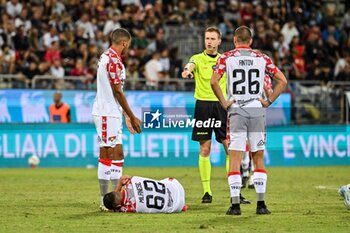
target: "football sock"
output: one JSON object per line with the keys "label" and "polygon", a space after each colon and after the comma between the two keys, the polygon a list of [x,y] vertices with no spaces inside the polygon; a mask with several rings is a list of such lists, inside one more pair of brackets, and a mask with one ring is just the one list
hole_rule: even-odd
{"label": "football sock", "polygon": [[230,163],[230,159],[229,155],[226,155],[226,171],[228,174],[229,170]]}
{"label": "football sock", "polygon": [[230,190],[231,202],[233,204],[239,204],[240,202],[240,191],[242,183],[240,172],[229,172],[228,175],[228,182]]}
{"label": "football sock", "polygon": [[98,168],[98,178],[100,187],[101,203],[103,203],[103,198],[106,193],[108,193],[108,186],[110,178],[110,175],[111,171],[110,171],[112,160],[104,159],[99,159]]}
{"label": "football sock", "polygon": [[266,190],[267,174],[265,170],[255,170],[253,176],[254,185],[257,195],[257,201],[264,201],[265,197]]}
{"label": "football sock", "polygon": [[111,178],[112,187],[113,192],[116,188],[119,180],[122,175],[123,166],[124,160],[112,160],[111,171],[110,180]]}
{"label": "football sock", "polygon": [[210,157],[204,157],[200,155],[199,156],[199,171],[202,184],[204,193],[208,192],[210,196],[212,193],[210,187],[211,170],[211,166]]}

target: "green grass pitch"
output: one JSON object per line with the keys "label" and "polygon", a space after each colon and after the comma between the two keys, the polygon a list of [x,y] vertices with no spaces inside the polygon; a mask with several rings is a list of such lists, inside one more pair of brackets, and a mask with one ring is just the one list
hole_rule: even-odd
{"label": "green grass pitch", "polygon": [[242,216],[226,216],[225,212],[229,206],[229,192],[224,168],[212,168],[212,178],[213,204],[201,204],[202,191],[197,168],[124,168],[124,174],[136,175],[158,179],[166,177],[176,177],[184,187],[186,192],[186,201],[189,207],[187,213],[173,214],[140,214],[102,213],[98,211],[99,199],[99,189],[96,177],[96,169],[71,168],[49,169],[40,168],[36,169],[0,169],[0,232],[97,232],[101,233],[108,232],[333,232],[350,232],[350,211],[345,208],[337,192],[338,186],[350,183],[350,166],[332,167],[278,168],[268,168],[267,205],[273,214],[266,216],[257,216],[255,212],[255,190],[242,190],[243,195],[254,203],[250,205],[242,205]]}

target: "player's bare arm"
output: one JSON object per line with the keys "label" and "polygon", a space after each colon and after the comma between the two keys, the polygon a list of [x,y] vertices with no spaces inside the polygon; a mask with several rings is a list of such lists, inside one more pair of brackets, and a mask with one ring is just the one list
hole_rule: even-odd
{"label": "player's bare arm", "polygon": [[125,96],[122,90],[121,84],[113,84],[112,87],[114,94],[116,98],[126,114],[129,116],[130,122],[132,126],[132,127],[137,133],[141,133],[141,120],[135,117],[135,116],[132,112],[128,104]]}
{"label": "player's bare arm", "polygon": [[133,129],[130,119],[130,118],[123,110],[123,114],[125,121],[126,125],[128,129],[131,134],[135,134],[137,132]]}
{"label": "player's bare arm", "polygon": [[260,98],[259,99],[259,100],[265,108],[266,107],[270,106],[279,96],[283,91],[285,88],[287,84],[287,80],[283,73],[281,72],[279,72],[275,74],[274,79],[277,83],[273,90],[272,94],[269,96],[267,100],[264,100]]}
{"label": "player's bare arm", "polygon": [[183,79],[184,78],[192,78],[194,77],[192,71],[193,73],[193,71],[195,68],[195,64],[193,63],[187,63],[181,75]]}
{"label": "player's bare arm", "polygon": [[125,186],[128,181],[133,177],[129,175],[125,175],[121,176],[121,177],[119,181],[115,191],[118,192],[120,192],[121,191],[123,186]]}
{"label": "player's bare arm", "polygon": [[223,108],[227,110],[234,102],[234,99],[230,100],[227,101],[224,96],[219,84],[219,81],[222,77],[223,76],[214,72],[212,76],[210,84],[211,84],[211,87],[215,95],[218,99]]}

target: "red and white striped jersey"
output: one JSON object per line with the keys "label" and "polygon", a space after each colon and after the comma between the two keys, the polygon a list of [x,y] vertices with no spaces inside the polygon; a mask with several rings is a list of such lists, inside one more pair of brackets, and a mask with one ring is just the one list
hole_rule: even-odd
{"label": "red and white striped jersey", "polygon": [[[270,95],[273,93],[273,89],[271,79],[269,75],[265,74],[264,81],[264,88],[265,94]],[[266,95],[265,96],[266,98]]]}
{"label": "red and white striped jersey", "polygon": [[133,187],[132,183],[132,179],[124,186],[124,190],[122,192],[122,204],[123,206],[118,210],[121,212],[136,212],[136,196],[135,196]]}
{"label": "red and white striped jersey", "polygon": [[119,211],[122,212],[155,213],[166,213],[181,212],[184,205],[184,194],[182,186],[174,179],[164,179],[160,181],[142,177],[134,176],[124,187],[122,194],[122,206]]}
{"label": "red and white striped jersey", "polygon": [[125,68],[122,62],[121,56],[111,47],[101,55],[98,63],[97,76],[97,92],[94,104],[93,105],[92,115],[99,116],[110,116],[120,118],[122,117],[122,109],[120,105],[114,96],[112,88],[112,85],[119,84],[123,86],[126,77],[126,73]]}
{"label": "red and white striped jersey", "polygon": [[241,46],[231,51],[222,54],[218,60],[214,72],[221,75],[226,72],[227,82],[227,95],[229,100],[233,98],[237,101],[231,106],[231,109],[237,107],[243,108],[245,107],[260,108],[262,107],[261,103],[256,99],[263,98],[264,91],[271,93],[272,91],[272,86],[270,78],[280,71],[272,62],[268,56],[258,51],[245,46]]}

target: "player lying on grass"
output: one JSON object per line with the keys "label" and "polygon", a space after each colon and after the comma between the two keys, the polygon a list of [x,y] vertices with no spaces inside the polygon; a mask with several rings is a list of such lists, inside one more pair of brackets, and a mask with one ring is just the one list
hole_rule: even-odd
{"label": "player lying on grass", "polygon": [[181,184],[175,178],[166,178],[158,181],[152,179],[135,176],[123,175],[120,179],[118,184],[116,190],[106,194],[103,199],[104,206],[110,210],[116,212],[127,212],[150,213],[174,213],[184,211],[186,211],[187,207],[185,203],[185,192]]}

